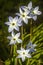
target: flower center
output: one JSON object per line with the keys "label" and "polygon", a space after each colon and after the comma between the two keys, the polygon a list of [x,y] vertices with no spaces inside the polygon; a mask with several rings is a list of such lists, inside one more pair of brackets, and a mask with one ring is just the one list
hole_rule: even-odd
{"label": "flower center", "polygon": [[32,46],[29,46],[29,48],[32,48]]}
{"label": "flower center", "polygon": [[23,17],[25,17],[24,13],[22,16]]}
{"label": "flower center", "polygon": [[15,25],[15,23],[12,23],[12,25]]}
{"label": "flower center", "polygon": [[34,14],[34,11],[31,12]]}
{"label": "flower center", "polygon": [[15,38],[12,39],[15,40]]}
{"label": "flower center", "polygon": [[25,52],[23,52],[23,55],[25,55]]}
{"label": "flower center", "polygon": [[30,46],[29,48],[31,48]]}

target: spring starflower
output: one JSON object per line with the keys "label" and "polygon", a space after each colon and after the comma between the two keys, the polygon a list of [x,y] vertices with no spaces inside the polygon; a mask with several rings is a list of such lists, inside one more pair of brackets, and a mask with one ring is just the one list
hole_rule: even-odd
{"label": "spring starflower", "polygon": [[38,46],[36,44],[32,44],[31,40],[27,46],[27,49],[30,49],[30,52],[32,52],[36,51],[35,47]]}
{"label": "spring starflower", "polygon": [[41,15],[42,13],[43,12],[39,11],[39,6],[38,6],[34,8],[32,6],[32,2],[31,2],[27,5],[29,6],[22,6],[22,9],[25,11],[30,11],[30,12],[29,16],[33,19],[36,20],[37,19],[37,15]]}
{"label": "spring starflower", "polygon": [[14,32],[11,33],[12,36],[10,36],[6,37],[10,40],[10,45],[18,43],[22,43],[22,40],[18,37],[20,37],[20,33],[14,34]]}
{"label": "spring starflower", "polygon": [[22,22],[23,20],[25,24],[28,24],[28,19],[32,18],[29,16],[28,17],[29,11],[23,11],[22,8],[19,8],[19,12],[21,13],[16,13],[16,16],[17,14],[20,18]]}
{"label": "spring starflower", "polygon": [[33,8],[30,13],[30,17],[31,15],[33,19],[36,20],[37,19],[37,15],[41,15],[42,13],[43,12],[39,11],[39,6],[38,6],[34,8]]}
{"label": "spring starflower", "polygon": [[32,8],[32,2],[30,0],[30,4],[29,2],[28,6],[21,6],[21,7],[24,11],[28,11],[26,10],[30,11]]}
{"label": "spring starflower", "polygon": [[20,20],[17,16],[14,18],[13,19],[10,15],[9,20],[9,22],[5,22],[6,25],[7,23],[8,27],[9,25],[8,32],[12,32],[14,29],[18,31],[19,31],[19,26],[23,25],[22,24]]}
{"label": "spring starflower", "polygon": [[31,50],[27,49],[29,50],[25,50],[25,49],[21,47],[21,50],[17,50],[17,53],[20,54],[16,57],[18,58],[22,58],[23,63],[24,62],[26,57],[29,58],[31,58],[31,54],[30,56],[29,51]]}

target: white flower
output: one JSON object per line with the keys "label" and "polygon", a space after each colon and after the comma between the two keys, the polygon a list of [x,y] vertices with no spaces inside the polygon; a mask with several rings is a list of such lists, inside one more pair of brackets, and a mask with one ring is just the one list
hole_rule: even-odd
{"label": "white flower", "polygon": [[30,56],[29,51],[31,50],[27,49],[29,50],[25,50],[25,49],[21,47],[21,50],[17,50],[17,53],[20,54],[16,57],[18,58],[22,58],[23,63],[25,61],[25,57],[30,58],[31,58],[31,54]]}
{"label": "white flower", "polygon": [[29,16],[28,17],[29,11],[23,11],[22,8],[19,8],[20,13],[16,13],[16,15],[20,16],[21,21],[25,21],[23,22],[27,24],[28,23],[28,19],[32,18]]}
{"label": "white flower", "polygon": [[41,15],[43,13],[41,11],[37,11],[39,10],[39,6],[38,6],[34,8],[32,6],[32,2],[30,2],[28,6],[28,9],[30,5],[30,10],[29,8],[30,12],[30,16],[35,20],[37,19],[37,15]]}
{"label": "white flower", "polygon": [[31,40],[27,46],[27,49],[30,49],[30,52],[32,52],[36,51],[35,47],[38,46],[36,44],[32,44]]}
{"label": "white flower", "polygon": [[32,9],[32,2],[30,0],[30,4],[29,2],[28,6],[21,6],[21,8],[25,11],[29,11],[29,14],[31,9]]}
{"label": "white flower", "polygon": [[38,6],[34,8],[33,13],[37,15],[41,15],[41,11],[37,11],[39,10],[39,6]]}
{"label": "white flower", "polygon": [[41,11],[37,11],[39,10],[39,6],[38,6],[34,8],[33,7],[30,13],[30,17],[31,15],[33,19],[36,20],[37,19],[37,15],[41,15],[43,13]]}
{"label": "white flower", "polygon": [[36,20],[37,18],[37,17],[34,13],[33,15],[33,11],[32,2],[31,2],[27,5],[29,6],[22,6],[21,8],[25,11],[29,11],[29,15],[32,19]]}
{"label": "white flower", "polygon": [[25,11],[30,11],[30,17],[34,19],[35,21],[37,19],[37,15],[41,15],[43,13],[41,11],[37,11],[39,10],[39,6],[38,6],[34,8],[32,6],[32,2],[31,2],[27,5],[29,6],[22,6],[22,9]]}
{"label": "white flower", "polygon": [[7,23],[8,27],[9,25],[8,32],[12,32],[14,29],[18,31],[19,31],[19,26],[23,25],[22,24],[19,18],[18,20],[18,17],[12,18],[10,15],[9,20],[9,22],[5,22],[6,25]]}
{"label": "white flower", "polygon": [[6,37],[10,40],[10,45],[13,44],[18,43],[22,43],[22,41],[23,40],[19,39],[20,35],[20,33],[14,34],[14,32],[11,33],[12,36],[10,36]]}

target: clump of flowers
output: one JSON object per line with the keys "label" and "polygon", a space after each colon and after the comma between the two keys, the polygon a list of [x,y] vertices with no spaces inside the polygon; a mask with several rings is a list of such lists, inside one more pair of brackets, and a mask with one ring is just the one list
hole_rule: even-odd
{"label": "clump of flowers", "polygon": [[[11,33],[11,36],[6,37],[10,40],[9,46],[10,44],[12,46],[13,44],[15,48],[15,44],[17,47],[16,43],[19,44],[17,43],[21,43],[20,50],[16,50],[17,54],[20,54],[15,58],[21,58],[24,63],[26,57],[29,58],[33,57],[31,55],[31,53],[32,53],[37,50],[34,48],[38,45],[34,44],[32,44],[32,41],[30,37],[30,42],[28,44],[27,42],[26,49],[24,49],[22,43],[23,45],[23,40],[19,38],[23,36],[22,35],[20,32],[19,28],[21,28],[23,24],[23,22],[26,24],[28,24],[28,20],[31,19],[36,20],[37,19],[37,15],[41,15],[41,11],[39,11],[39,6],[38,6],[34,8],[32,6],[32,2],[31,2],[27,5],[29,6],[21,6],[19,9],[19,13],[16,13],[16,17],[12,18],[14,17],[9,16],[9,22],[5,22],[5,24],[9,26],[8,28],[8,32]],[[23,31],[22,29],[21,32]],[[16,32],[15,33],[15,31],[16,31]],[[21,35],[20,36],[20,34],[21,34]],[[14,53],[14,55],[15,55],[15,54]]]}

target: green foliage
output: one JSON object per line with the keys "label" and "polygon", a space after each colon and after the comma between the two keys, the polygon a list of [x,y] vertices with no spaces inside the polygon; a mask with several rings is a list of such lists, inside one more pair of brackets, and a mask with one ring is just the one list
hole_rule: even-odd
{"label": "green foliage", "polygon": [[[21,59],[17,59],[16,56],[15,56],[12,58],[12,56],[14,54],[10,55],[10,51],[11,51],[11,46],[8,45],[9,44],[9,41],[7,40],[7,36],[11,34],[8,33],[8,29],[7,26],[3,23],[8,20],[7,18],[8,18],[8,16],[12,15],[11,16],[14,16],[14,13],[18,11],[18,9],[21,5],[27,5],[30,0],[0,0],[0,58],[4,62],[4,65],[43,65],[43,22],[42,21],[43,20],[43,15],[41,17],[39,17],[39,19],[37,20],[37,22],[34,22],[32,30],[33,30],[33,33],[32,33],[32,42],[33,42],[33,44],[37,44],[36,50],[37,49],[36,52],[32,53],[32,58],[31,59],[28,59],[26,58],[25,62],[24,63],[21,61]],[[30,36],[31,34],[29,33],[29,31],[25,31],[23,35],[23,47],[26,47],[26,45],[27,45],[30,39]],[[31,0],[33,2],[34,6],[38,4],[41,8],[42,11],[43,11],[43,7],[42,7],[43,6],[43,1],[41,0],[39,1],[39,0]],[[28,30],[30,30],[30,28],[28,27]],[[16,54],[14,50],[14,53]],[[14,58],[14,61],[13,61],[13,58]],[[26,26],[25,29],[27,28]],[[39,21],[39,20],[41,20]],[[35,23],[37,23],[35,24]],[[35,24],[35,26],[34,25]],[[36,25],[36,24],[38,24]],[[41,23],[42,23],[42,24]],[[28,33],[28,34],[27,33]],[[18,46],[18,45],[17,45]],[[18,47],[19,48],[19,47]]]}
{"label": "green foliage", "polygon": [[[28,59],[25,60],[25,62],[22,63],[21,59],[18,59],[16,57],[14,58],[14,62],[12,61],[14,63],[14,65],[24,65],[25,64],[25,65],[38,65],[39,64],[39,65],[42,65],[43,64],[43,24],[41,24],[36,27],[36,26],[33,26],[32,30],[33,29],[32,42],[33,42],[33,44],[37,44],[37,47],[36,47],[36,52],[34,52],[32,53],[32,58]],[[26,47],[26,45],[28,44],[29,41],[30,34],[23,34],[23,41],[24,42],[23,45],[24,47]],[[6,65],[6,64],[8,61],[7,62],[5,61],[5,65]],[[15,50],[17,47],[15,46]],[[28,41],[27,41],[27,38],[28,38]],[[14,51],[14,53],[17,53]],[[8,64],[8,65],[10,65]],[[26,40],[26,41],[25,41]],[[11,60],[10,61],[11,61]]]}

